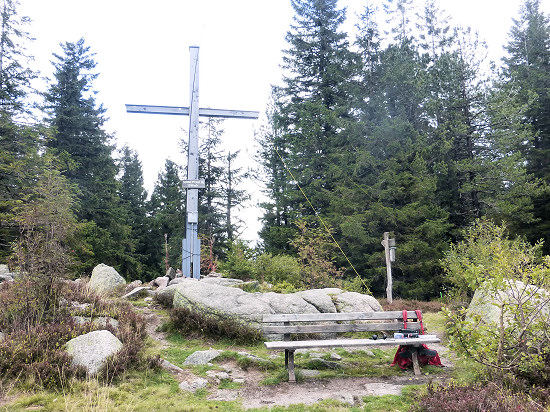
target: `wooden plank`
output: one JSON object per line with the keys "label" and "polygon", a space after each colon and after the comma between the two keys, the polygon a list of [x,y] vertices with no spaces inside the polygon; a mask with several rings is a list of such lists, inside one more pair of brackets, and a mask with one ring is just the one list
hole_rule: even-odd
{"label": "wooden plank", "polygon": [[[362,312],[340,313],[321,313],[299,314],[263,314],[263,322],[267,323],[284,322],[305,322],[328,321],[342,321],[365,320],[381,320],[398,319],[402,321],[402,311],[388,311],[386,312]],[[417,319],[416,311],[408,311],[407,314],[408,319]]]}
{"label": "wooden plank", "polygon": [[393,338],[384,340],[380,339],[375,340],[371,339],[344,339],[322,340],[286,341],[279,341],[263,342],[267,349],[274,350],[291,350],[315,348],[347,347],[376,346],[388,346],[407,345],[418,346],[429,343],[439,343],[440,339],[435,335],[422,335],[422,337],[416,338],[393,339]]}
{"label": "wooden plank", "polygon": [[[394,323],[365,323],[325,324],[303,325],[266,325],[262,327],[264,333],[276,334],[321,333],[332,333],[380,331],[395,331],[403,328],[403,322],[398,322]],[[420,323],[416,322],[408,322],[407,325],[408,329],[416,330],[420,329]]]}
{"label": "wooden plank", "polygon": [[418,376],[419,375],[421,374],[420,369],[418,358],[418,350],[417,348],[413,348],[411,351],[412,356],[412,360],[414,372],[414,374]]}

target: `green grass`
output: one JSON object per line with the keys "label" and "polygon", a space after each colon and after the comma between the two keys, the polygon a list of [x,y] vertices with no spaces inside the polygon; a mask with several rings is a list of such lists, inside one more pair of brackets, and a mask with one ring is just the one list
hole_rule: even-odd
{"label": "green grass", "polygon": [[[45,391],[24,393],[21,387],[18,398],[6,406],[0,407],[0,411],[25,411],[31,408],[46,411],[71,411],[94,410],[117,411],[221,411],[242,411],[239,401],[232,402],[210,401],[206,399],[211,387],[193,394],[185,393],[179,389],[178,383],[171,374],[165,371],[150,371],[128,372],[114,384],[110,386],[91,380],[84,382],[73,382],[71,387],[59,392]],[[253,368],[264,373],[264,385],[275,385],[288,379],[288,374],[284,367],[284,353],[280,352],[277,358],[269,359],[274,352],[266,350],[263,344],[242,345],[230,340],[215,340],[192,337],[184,337],[177,333],[170,332],[167,337],[170,347],[162,349],[152,343],[147,348],[147,354],[159,353],[165,359],[181,367],[186,358],[197,350],[218,349],[224,352],[211,365],[190,368],[196,375],[205,376],[208,369],[220,369],[220,365],[232,360],[242,369]],[[328,379],[336,377],[354,377],[363,376],[384,378],[411,375],[412,371],[402,371],[397,366],[390,367],[396,348],[391,347],[384,349],[376,348],[349,352],[338,347],[331,351],[343,357],[337,363],[343,366],[338,369],[322,369],[316,379]],[[288,411],[292,412],[309,411],[319,412],[330,411],[407,411],[414,402],[414,394],[422,390],[417,387],[406,386],[402,395],[371,396],[363,398],[364,406],[355,407],[333,400],[326,400],[313,405],[294,405],[286,407],[259,408],[254,411]],[[320,368],[311,363],[311,355],[307,354],[296,354],[297,381],[305,379],[299,369]],[[444,320],[442,314],[426,314],[425,319],[431,333],[444,328]],[[464,381],[472,370],[471,363],[464,362],[455,368],[453,375],[457,381]],[[237,390],[243,385],[229,380],[223,380],[218,385],[219,389]],[[435,367],[422,367],[423,374],[435,375],[448,374],[446,370]],[[241,350],[266,360],[258,361],[238,355]],[[330,360],[330,351],[322,355],[323,359]]]}

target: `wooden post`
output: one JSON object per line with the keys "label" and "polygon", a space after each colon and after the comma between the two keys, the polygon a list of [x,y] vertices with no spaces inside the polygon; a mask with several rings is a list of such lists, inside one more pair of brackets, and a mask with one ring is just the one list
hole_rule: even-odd
{"label": "wooden post", "polygon": [[392,297],[392,275],[391,266],[390,245],[389,232],[385,232],[383,241],[381,242],[384,247],[385,251],[385,255],[387,274],[387,286],[386,290],[387,298],[388,303],[391,304],[393,300]]}

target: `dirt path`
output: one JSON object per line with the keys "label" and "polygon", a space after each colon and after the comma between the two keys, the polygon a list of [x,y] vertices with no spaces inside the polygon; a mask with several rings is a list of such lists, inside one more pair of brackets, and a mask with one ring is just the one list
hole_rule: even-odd
{"label": "dirt path", "polygon": [[[417,384],[422,384],[435,380],[446,380],[449,374],[413,376],[412,371],[406,375],[376,378],[361,377],[357,378],[341,378],[321,379],[309,378],[299,383],[292,383],[284,382],[274,385],[259,385],[265,376],[261,371],[250,369],[245,371],[238,367],[234,361],[227,361],[219,364],[222,369],[227,372],[233,381],[242,382],[241,389],[217,389],[216,379],[209,378],[211,382],[208,399],[223,401],[233,401],[240,399],[245,409],[267,406],[287,406],[293,404],[301,403],[310,405],[326,399],[334,399],[347,403],[351,406],[360,406],[362,397],[367,396],[378,396],[390,394],[398,395],[406,385]],[[162,349],[170,346],[164,333],[157,331],[165,320],[152,308],[137,308],[146,316],[148,323],[147,329],[150,337],[159,342]],[[451,370],[453,365],[450,352],[443,344],[430,344],[431,349],[437,350],[443,365]],[[179,382],[185,381],[189,382],[197,377],[187,370],[177,370],[171,371]]]}

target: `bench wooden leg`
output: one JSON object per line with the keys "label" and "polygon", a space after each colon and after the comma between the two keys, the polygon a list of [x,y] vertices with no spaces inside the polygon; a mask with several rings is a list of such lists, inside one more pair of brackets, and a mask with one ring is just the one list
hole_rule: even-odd
{"label": "bench wooden leg", "polygon": [[290,350],[292,351],[289,351],[288,374],[289,372],[289,382],[295,383],[296,381],[294,366],[294,350]]}
{"label": "bench wooden leg", "polygon": [[415,376],[416,375],[421,375],[419,363],[418,358],[418,352],[419,348],[417,347],[412,347],[411,349],[413,367]]}

